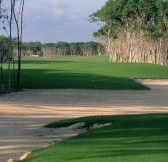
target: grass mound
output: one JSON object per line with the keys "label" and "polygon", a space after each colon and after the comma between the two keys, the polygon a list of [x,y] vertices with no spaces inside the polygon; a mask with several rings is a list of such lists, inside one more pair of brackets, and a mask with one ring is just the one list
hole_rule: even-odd
{"label": "grass mound", "polygon": [[167,125],[168,121],[168,114],[149,114],[147,115],[133,115],[111,116],[105,116],[87,117],[61,121],[57,122],[47,125],[47,127],[61,127],[68,126],[81,121],[86,122],[91,125],[98,123],[107,123],[111,122],[112,125],[103,128],[91,130],[85,133],[80,135],[51,146],[45,149],[34,151],[32,155],[22,162],[53,162],[57,161],[62,162],[143,162],[167,162],[168,156],[168,129]]}

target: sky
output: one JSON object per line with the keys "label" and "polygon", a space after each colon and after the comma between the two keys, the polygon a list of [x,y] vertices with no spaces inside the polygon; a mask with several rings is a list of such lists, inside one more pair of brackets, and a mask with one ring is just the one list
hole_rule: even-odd
{"label": "sky", "polygon": [[99,9],[104,5],[107,0],[26,0],[24,15],[23,41],[39,41],[44,43],[49,42],[56,42],[60,41],[71,42],[81,42],[92,41],[93,39],[92,33],[101,27],[92,23],[88,22],[88,16]]}

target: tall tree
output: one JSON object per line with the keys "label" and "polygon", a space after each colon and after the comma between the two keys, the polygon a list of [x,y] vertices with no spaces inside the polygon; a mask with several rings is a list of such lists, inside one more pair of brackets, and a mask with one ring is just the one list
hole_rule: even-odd
{"label": "tall tree", "polygon": [[0,19],[3,26],[2,27],[6,33],[6,35],[9,39],[8,46],[8,51],[6,54],[6,60],[8,63],[8,88],[11,89],[11,62],[12,60],[14,64],[13,50],[14,44],[13,38],[16,37],[17,44],[17,48],[18,54],[17,53],[18,58],[18,62],[17,77],[17,81],[15,86],[18,90],[19,88],[20,77],[21,65],[21,49],[22,39],[23,21],[23,16],[25,0],[12,0],[8,1],[4,0],[0,0]]}
{"label": "tall tree", "polygon": [[17,81],[16,88],[19,89],[20,80],[21,70],[21,64],[22,48],[22,42],[23,26],[23,14],[24,10],[25,0],[19,0],[21,1],[13,0],[13,10],[14,20],[16,25],[17,35],[17,41],[18,57],[18,64],[17,77]]}
{"label": "tall tree", "polygon": [[90,22],[100,22],[104,23],[101,29],[94,33],[94,36],[100,38],[104,40],[103,42],[105,46],[108,50],[110,56],[110,60],[115,61],[125,61],[146,62],[163,64],[167,64],[167,48],[168,24],[168,0],[117,0],[108,0],[106,4],[99,10],[91,15],[90,16]]}

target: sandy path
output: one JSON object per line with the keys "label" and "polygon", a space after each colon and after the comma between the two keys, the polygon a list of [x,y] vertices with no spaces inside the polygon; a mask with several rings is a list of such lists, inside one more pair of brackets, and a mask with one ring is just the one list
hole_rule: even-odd
{"label": "sandy path", "polygon": [[59,120],[65,118],[69,118],[89,115],[122,114],[145,113],[168,112],[168,80],[137,80],[151,87],[153,89],[150,91],[103,91],[93,90],[95,91],[87,90],[26,90],[22,92],[3,95],[0,96],[0,162],[6,162],[9,158],[16,159],[25,152],[34,149],[47,146],[51,143],[74,135],[80,132],[67,129],[50,129],[42,128],[41,126],[52,121]]}

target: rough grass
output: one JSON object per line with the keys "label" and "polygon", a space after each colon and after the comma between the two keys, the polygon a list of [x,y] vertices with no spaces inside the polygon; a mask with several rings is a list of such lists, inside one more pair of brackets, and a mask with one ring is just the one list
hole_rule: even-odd
{"label": "rough grass", "polygon": [[168,114],[155,114],[151,115],[135,115],[113,116],[107,116],[87,117],[69,120],[66,120],[54,123],[47,126],[58,127],[67,126],[80,121],[84,121],[91,125],[95,123],[103,123],[110,122],[114,123],[110,126],[98,129],[92,130],[78,136],[61,142],[44,149],[34,151],[32,155],[22,162],[57,162],[55,161],[64,162],[143,162],[167,162],[168,156],[168,129],[167,125],[168,121]]}
{"label": "rough grass", "polygon": [[[21,81],[21,88],[40,89],[65,89],[69,88],[78,89],[98,89],[121,90],[137,90],[150,89],[133,81],[131,78],[152,78],[156,79],[161,78],[168,78],[168,67],[166,66],[138,63],[108,63],[108,56],[96,56],[88,57],[70,56],[68,57],[61,57],[49,59],[50,58],[23,58],[22,64]],[[5,73],[7,79],[7,70]]]}

